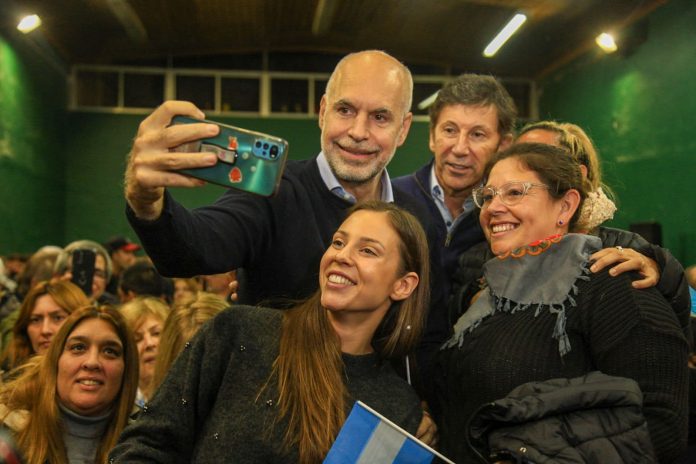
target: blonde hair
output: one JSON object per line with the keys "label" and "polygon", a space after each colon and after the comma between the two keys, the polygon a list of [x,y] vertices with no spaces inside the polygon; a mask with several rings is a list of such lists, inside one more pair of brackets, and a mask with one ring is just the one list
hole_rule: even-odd
{"label": "blonde hair", "polygon": [[116,443],[121,432],[127,424],[135,398],[138,380],[138,356],[134,339],[124,319],[115,309],[106,306],[98,308],[86,306],[74,311],[66,320],[56,335],[45,356],[36,356],[23,366],[19,368],[20,374],[18,378],[4,385],[0,393],[0,402],[8,408],[1,420],[5,420],[11,413],[25,410],[29,412],[28,420],[23,428],[15,432],[16,441],[23,454],[27,464],[62,463],[67,461],[67,453],[63,439],[63,428],[58,407],[57,382],[59,360],[64,350],[66,340],[78,324],[88,319],[98,318],[112,325],[123,346],[124,368],[120,389],[112,407],[112,418],[100,441],[97,451],[95,462],[106,463],[109,452]]}
{"label": "blonde hair", "polygon": [[[286,417],[289,424],[283,439],[286,449],[297,444],[299,451],[299,462],[307,463],[320,462],[328,451],[345,419],[345,412],[348,393],[344,381],[344,369],[339,338],[335,332],[321,303],[321,294],[319,290],[313,297],[284,313],[279,353],[273,365],[272,377],[277,377],[278,393],[278,421]],[[358,204],[351,209],[349,215],[359,211],[373,211],[386,214],[392,227],[399,237],[400,264],[397,275],[415,272],[419,277],[419,283],[414,292],[405,300],[393,303],[382,321],[373,338],[373,347],[384,358],[393,358],[407,354],[417,346],[424,324],[429,302],[429,256],[426,236],[418,220],[409,213],[392,204],[376,201],[370,201]]]}
{"label": "blonde hair", "polygon": [[205,322],[212,318],[228,306],[227,302],[221,297],[217,295],[201,291],[174,306],[166,320],[160,338],[158,352],[156,358],[154,375],[150,389],[154,392],[164,379],[178,355],[183,349],[186,342],[190,340]]}
{"label": "blonde hair", "polygon": [[128,302],[121,305],[118,309],[124,317],[130,328],[134,332],[141,323],[149,316],[153,316],[159,319],[163,322],[167,319],[170,309],[164,301],[160,298],[152,296],[139,296]]}

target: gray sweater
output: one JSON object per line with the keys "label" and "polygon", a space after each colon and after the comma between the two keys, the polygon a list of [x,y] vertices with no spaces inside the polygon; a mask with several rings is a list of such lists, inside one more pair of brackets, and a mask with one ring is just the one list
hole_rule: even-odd
{"label": "gray sweater", "polygon": [[[297,449],[292,449],[288,455],[282,451],[282,437],[287,425],[282,421],[275,426],[277,392],[275,388],[266,389],[257,401],[257,396],[270,375],[272,364],[277,356],[282,317],[282,311],[237,305],[223,312],[203,327],[178,358],[164,382],[137,420],[125,430],[111,454],[113,462],[131,463],[146,462],[177,463],[289,463],[297,461]],[[388,363],[381,363],[376,355],[354,356],[344,355],[346,385],[353,399],[363,401],[413,434],[422,418],[418,398],[405,381],[396,375]]]}

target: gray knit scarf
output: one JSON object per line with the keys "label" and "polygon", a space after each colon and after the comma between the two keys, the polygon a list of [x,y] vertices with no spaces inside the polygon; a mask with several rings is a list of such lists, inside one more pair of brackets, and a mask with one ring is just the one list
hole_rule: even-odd
{"label": "gray knit scarf", "polygon": [[558,341],[560,355],[564,356],[572,349],[566,332],[566,308],[576,306],[575,297],[578,291],[576,284],[578,280],[589,280],[589,256],[601,248],[601,241],[598,237],[582,234],[568,234],[563,236],[538,241],[531,244],[490,260],[484,264],[484,278],[488,288],[483,290],[480,296],[459,319],[454,326],[454,334],[440,349],[461,347],[465,336],[479,326],[483,319],[498,312],[513,313],[535,307],[535,318],[544,310],[556,315],[556,322],[552,337]]}

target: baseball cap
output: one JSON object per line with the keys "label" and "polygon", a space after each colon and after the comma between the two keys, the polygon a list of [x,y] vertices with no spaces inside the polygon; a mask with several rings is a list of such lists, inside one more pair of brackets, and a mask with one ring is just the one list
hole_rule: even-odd
{"label": "baseball cap", "polygon": [[110,254],[111,254],[118,250],[129,251],[133,252],[141,249],[140,245],[132,242],[127,238],[122,236],[111,237],[105,244],[105,247],[108,249]]}

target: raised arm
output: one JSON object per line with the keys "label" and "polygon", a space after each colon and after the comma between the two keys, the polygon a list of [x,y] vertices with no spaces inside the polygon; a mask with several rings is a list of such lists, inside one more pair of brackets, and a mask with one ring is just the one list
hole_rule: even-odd
{"label": "raised arm", "polygon": [[125,174],[125,196],[136,217],[143,220],[153,221],[160,217],[163,209],[164,195],[164,188],[173,186],[192,187],[203,185],[203,181],[176,172],[181,169],[214,165],[218,161],[213,153],[173,153],[168,150],[186,142],[216,135],[219,130],[217,126],[210,124],[190,124],[170,126],[172,118],[177,115],[184,115],[200,119],[204,118],[204,114],[192,103],[180,101],[167,101],[160,106],[141,123],[130,153]]}

